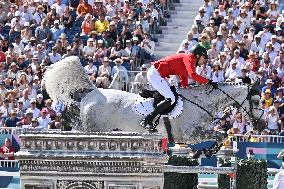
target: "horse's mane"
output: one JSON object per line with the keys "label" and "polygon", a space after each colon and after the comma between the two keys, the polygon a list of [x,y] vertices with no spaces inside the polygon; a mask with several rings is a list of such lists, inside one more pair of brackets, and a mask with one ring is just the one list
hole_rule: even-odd
{"label": "horse's mane", "polygon": [[[237,88],[240,87],[244,88],[248,87],[248,84],[240,82],[236,83],[238,82],[222,82],[224,83],[219,83],[218,86],[232,86]],[[190,85],[190,88],[196,88],[196,89],[200,88],[204,88],[204,85]]]}

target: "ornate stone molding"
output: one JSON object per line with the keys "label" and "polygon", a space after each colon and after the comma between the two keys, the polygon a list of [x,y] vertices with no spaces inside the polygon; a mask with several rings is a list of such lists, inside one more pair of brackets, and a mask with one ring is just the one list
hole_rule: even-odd
{"label": "ornate stone molding", "polygon": [[57,183],[57,189],[105,189],[103,181],[78,181],[62,180],[58,180]]}
{"label": "ornate stone molding", "polygon": [[21,151],[46,150],[54,150],[58,151],[62,150],[66,151],[79,151],[83,152],[94,151],[106,151],[121,152],[125,151],[146,152],[160,153],[162,151],[160,143],[161,135],[152,135],[133,133],[122,133],[117,132],[113,133],[92,133],[88,134],[70,132],[58,133],[42,132],[37,133],[28,133],[20,136],[23,144]]}
{"label": "ornate stone molding", "polygon": [[21,167],[20,165],[20,171],[29,172],[35,172],[39,171],[40,172],[44,171],[46,175],[50,172],[53,175],[55,170],[58,174],[63,173],[65,174],[69,172],[79,172],[83,175],[84,174],[102,174],[125,173],[138,174],[147,173],[163,173],[163,169],[161,165],[156,165],[148,166],[141,162],[136,161],[122,162],[113,161],[113,162],[108,161],[100,162],[75,161],[51,161],[29,160],[20,160]]}
{"label": "ornate stone molding", "polygon": [[124,185],[134,186],[138,189],[143,189],[145,187],[151,188],[153,185],[162,188],[163,184],[163,179],[164,165],[167,161],[168,157],[163,152],[161,148],[161,135],[118,132],[104,133],[92,133],[62,132],[37,132],[33,133],[26,133],[19,136],[22,142],[21,150],[15,154],[19,162],[20,168],[21,186],[30,185],[39,187],[46,186],[46,183],[50,184],[49,189],[111,189],[120,189],[121,187],[115,184]]}

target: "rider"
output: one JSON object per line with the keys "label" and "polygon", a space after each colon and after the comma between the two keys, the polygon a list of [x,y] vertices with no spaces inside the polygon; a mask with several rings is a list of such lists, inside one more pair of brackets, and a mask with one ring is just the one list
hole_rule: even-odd
{"label": "rider", "polygon": [[153,63],[152,64],[147,73],[147,78],[150,83],[159,93],[165,97],[165,100],[159,103],[153,112],[148,115],[141,121],[140,125],[147,129],[156,129],[153,125],[153,121],[155,117],[164,111],[172,105],[175,101],[175,96],[171,90],[169,85],[165,78],[167,78],[171,75],[175,75],[179,76],[181,85],[184,88],[188,87],[188,77],[196,81],[201,84],[209,84],[216,88],[217,88],[217,84],[197,74],[195,70],[198,63],[203,62],[208,58],[206,49],[200,45],[196,45],[190,54],[186,54],[182,53],[168,56]]}

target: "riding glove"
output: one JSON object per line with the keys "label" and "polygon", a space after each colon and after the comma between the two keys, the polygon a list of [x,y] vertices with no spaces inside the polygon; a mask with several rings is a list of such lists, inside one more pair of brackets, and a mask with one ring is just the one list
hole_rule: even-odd
{"label": "riding glove", "polygon": [[209,80],[208,85],[210,85],[214,88],[212,89],[218,89],[218,83],[216,82],[211,81],[213,80]]}

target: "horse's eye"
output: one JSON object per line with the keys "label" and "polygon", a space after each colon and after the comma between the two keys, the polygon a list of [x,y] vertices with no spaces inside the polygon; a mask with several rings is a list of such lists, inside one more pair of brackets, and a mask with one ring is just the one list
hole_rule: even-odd
{"label": "horse's eye", "polygon": [[253,103],[258,106],[260,101],[258,100],[254,100]]}

